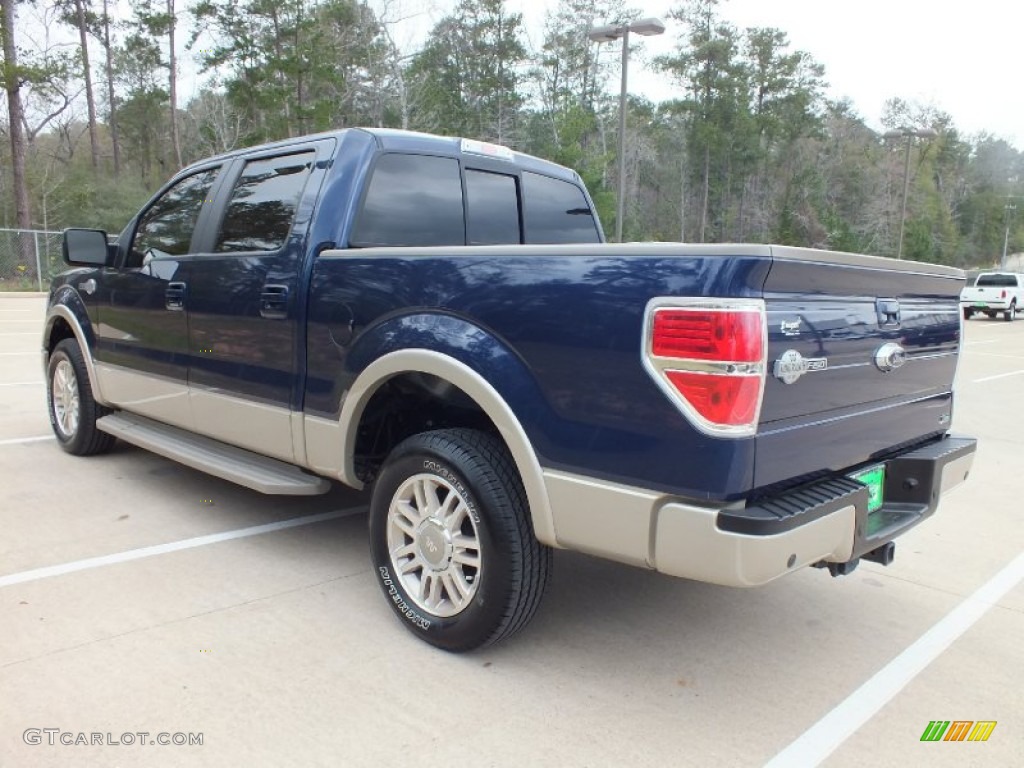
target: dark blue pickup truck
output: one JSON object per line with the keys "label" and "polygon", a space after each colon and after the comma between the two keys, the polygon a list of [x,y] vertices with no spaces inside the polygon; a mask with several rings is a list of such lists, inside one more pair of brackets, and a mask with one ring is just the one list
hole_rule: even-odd
{"label": "dark blue pickup truck", "polygon": [[352,129],[233,152],[190,166],[164,187],[113,241],[97,230],[67,230],[64,257],[72,267],[52,285],[43,343],[52,426],[65,451],[98,454],[119,438],[267,494],[320,494],[334,482],[373,488],[369,533],[375,577],[404,626],[439,648],[464,651],[506,637],[532,618],[549,579],[552,547],[573,549],[673,575],[731,586],[755,586],[810,564],[845,574],[862,558],[889,564],[896,537],[934,512],[941,494],[966,480],[976,441],[948,435],[961,333],[960,270],[919,263],[767,245],[605,244],[590,198],[575,172],[495,145],[395,131]]}

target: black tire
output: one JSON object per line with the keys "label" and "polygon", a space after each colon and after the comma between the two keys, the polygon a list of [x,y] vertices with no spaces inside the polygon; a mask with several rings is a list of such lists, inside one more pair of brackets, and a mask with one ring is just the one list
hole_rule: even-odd
{"label": "black tire", "polygon": [[963,310],[963,317],[965,320],[969,320],[972,316],[973,315],[973,311],[971,309],[965,308]]}
{"label": "black tire", "polygon": [[[50,356],[47,371],[47,395],[50,423],[58,442],[66,452],[80,456],[95,455],[109,450],[115,442],[114,437],[97,429],[96,421],[111,411],[99,405],[94,400],[82,351],[77,341],[69,338],[58,343]],[[70,392],[72,387],[77,395],[62,396],[64,392]]]}
{"label": "black tire", "polygon": [[1016,311],[1016,306],[1015,302],[1012,302],[1009,308],[1004,311],[1004,321],[1008,322],[1012,322],[1014,320]]}
{"label": "black tire", "polygon": [[[419,638],[446,651],[465,652],[500,641],[524,627],[536,612],[550,579],[552,553],[535,538],[522,483],[508,450],[500,440],[477,430],[453,429],[420,433],[405,440],[392,450],[375,484],[370,509],[370,545],[374,572],[388,602],[403,625]],[[442,508],[418,518],[419,524],[397,512],[403,508],[419,514],[421,488],[428,488]],[[443,582],[437,589],[436,607],[427,605],[433,593],[432,585]],[[478,567],[463,564],[476,551]],[[460,579],[458,590],[472,589],[469,594],[455,594],[455,578]],[[444,508],[458,509],[443,524]],[[415,504],[402,500],[412,491]]]}

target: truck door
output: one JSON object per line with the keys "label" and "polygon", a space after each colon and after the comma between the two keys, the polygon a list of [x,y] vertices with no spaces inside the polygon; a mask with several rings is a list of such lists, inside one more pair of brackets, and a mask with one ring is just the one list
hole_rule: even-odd
{"label": "truck door", "polygon": [[208,167],[177,180],[154,199],[122,236],[120,264],[103,270],[94,288],[99,320],[97,327],[96,369],[105,397],[112,405],[187,429],[193,427],[187,392],[188,342],[186,310],[188,259],[221,167]]}
{"label": "truck door", "polygon": [[189,397],[197,431],[223,441],[289,461],[294,459],[291,431],[291,413],[299,407],[299,334],[304,330],[300,291],[302,267],[306,253],[306,236],[319,188],[335,141],[323,140],[246,156],[235,161],[218,196],[203,252],[194,259],[190,267],[188,317]]}

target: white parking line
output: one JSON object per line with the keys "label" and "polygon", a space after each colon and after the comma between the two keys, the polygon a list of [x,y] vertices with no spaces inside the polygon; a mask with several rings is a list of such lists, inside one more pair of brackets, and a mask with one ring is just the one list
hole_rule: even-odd
{"label": "white parking line", "polygon": [[38,436],[23,438],[0,440],[0,446],[4,446],[33,443],[56,439],[53,435],[45,435],[43,436]]}
{"label": "white parking line", "polygon": [[972,346],[996,343],[1000,341],[999,339],[995,339],[991,340],[985,340],[968,342],[963,345],[968,347]]}
{"label": "white parking line", "polygon": [[990,357],[1008,359],[1014,359],[1019,360],[1024,359],[1024,355],[1017,355],[997,353],[992,353],[980,351],[975,353],[975,354],[983,356]]}
{"label": "white parking line", "polygon": [[19,382],[0,382],[0,387],[28,386],[33,385],[40,385],[44,383],[42,380],[35,380],[37,381]]}
{"label": "white parking line", "polygon": [[250,537],[272,532],[326,521],[361,513],[364,507],[354,508],[323,513],[213,534],[101,556],[31,570],[0,577],[0,588],[94,568],[126,562],[232,540]]}
{"label": "white parking line", "polygon": [[973,380],[972,383],[982,383],[1024,374],[1024,369],[991,376]]}
{"label": "white parking line", "polygon": [[0,352],[0,356],[35,356],[40,354],[40,350],[32,350],[34,351],[22,352]]}
{"label": "white parking line", "polygon": [[1024,578],[1024,553],[1022,553],[849,696],[766,764],[764,768],[782,768],[792,766],[814,766],[819,764],[871,718],[910,682]]}

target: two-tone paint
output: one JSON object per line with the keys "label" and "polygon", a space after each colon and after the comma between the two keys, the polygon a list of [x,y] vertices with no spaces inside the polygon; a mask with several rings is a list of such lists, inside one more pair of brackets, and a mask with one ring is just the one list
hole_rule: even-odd
{"label": "two-tone paint", "polygon": [[[845,254],[764,246],[656,244],[351,249],[349,239],[375,159],[387,151],[456,157],[462,165],[517,175],[528,169],[579,184],[573,172],[523,155],[509,161],[464,154],[457,140],[386,131],[351,130],[259,148],[261,156],[310,148],[318,157],[285,248],[273,255],[212,255],[213,231],[234,179],[252,153],[238,152],[203,163],[220,169],[211,204],[194,236],[192,254],[152,266],[135,298],[152,321],[158,348],[131,350],[136,339],[119,324],[115,298],[124,269],[73,270],[53,283],[49,329],[67,327],[78,337],[96,370],[93,386],[101,402],[147,412],[162,387],[178,421],[155,409],[146,414],[359,486],[353,465],[354,435],[364,406],[379,386],[405,369],[430,372],[462,389],[503,433],[524,479],[539,539],[654,567],[656,528],[672,528],[675,510],[700,509],[680,529],[714,520],[716,509],[833,471],[847,470],[946,432],[952,415],[952,386],[961,336],[957,298],[964,278],[959,270]],[[766,308],[768,376],[756,435],[712,437],[691,424],[642,365],[645,310],[655,297],[709,297],[763,300]],[[824,526],[830,534],[800,557],[800,563],[850,552],[840,516],[799,534],[814,541]],[[790,350],[828,365],[789,384],[771,375],[772,364]],[[899,370],[881,371],[874,361],[884,344],[898,344],[906,358]],[[285,285],[288,299],[269,317],[260,303],[268,285]],[[166,305],[170,282],[189,285],[181,312]],[[79,287],[95,278],[101,289],[86,297]],[[572,500],[594,495],[590,511]]]}

